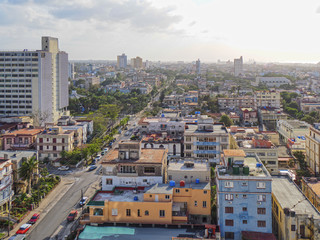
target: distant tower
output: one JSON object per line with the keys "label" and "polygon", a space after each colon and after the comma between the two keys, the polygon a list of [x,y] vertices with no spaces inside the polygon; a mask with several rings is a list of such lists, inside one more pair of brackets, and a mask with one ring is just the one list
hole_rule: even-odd
{"label": "distant tower", "polygon": [[244,75],[243,74],[243,58],[242,56],[238,59],[234,59],[234,76]]}
{"label": "distant tower", "polygon": [[201,65],[200,60],[199,58],[196,62],[196,74],[199,75],[201,74],[201,66],[200,63]]}
{"label": "distant tower", "polygon": [[136,58],[132,58],[131,61],[132,68],[137,68],[137,69],[141,68],[139,69],[143,68],[143,62],[142,58],[137,56]]}
{"label": "distant tower", "polygon": [[126,68],[127,66],[127,57],[124,53],[121,55],[117,56],[117,67],[120,68]]}

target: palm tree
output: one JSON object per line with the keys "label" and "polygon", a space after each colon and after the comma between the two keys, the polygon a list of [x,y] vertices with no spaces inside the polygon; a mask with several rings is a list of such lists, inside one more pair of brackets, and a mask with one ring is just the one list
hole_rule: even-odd
{"label": "palm tree", "polygon": [[18,171],[20,176],[23,179],[28,181],[27,192],[29,195],[31,191],[31,180],[35,172],[36,173],[38,169],[38,161],[37,161],[35,156],[33,157],[32,157],[28,160],[23,162],[21,167],[20,167]]}

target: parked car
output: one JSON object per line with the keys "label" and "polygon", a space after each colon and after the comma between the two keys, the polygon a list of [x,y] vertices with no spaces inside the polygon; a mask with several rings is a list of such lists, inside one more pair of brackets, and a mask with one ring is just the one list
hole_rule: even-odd
{"label": "parked car", "polygon": [[95,165],[91,165],[88,170],[88,171],[92,171],[96,169],[98,167]]}
{"label": "parked car", "polygon": [[31,224],[32,224],[36,223],[40,216],[40,214],[36,213],[31,217],[31,218],[28,223]]}
{"label": "parked car", "polygon": [[104,156],[105,154],[105,152],[103,151],[101,151],[101,155]]}
{"label": "parked car", "polygon": [[26,236],[25,234],[17,234],[19,235],[15,235],[9,238],[8,240],[24,240]]}
{"label": "parked car", "polygon": [[107,148],[105,148],[103,149],[105,153],[110,149]]}
{"label": "parked car", "polygon": [[102,156],[101,155],[97,155],[95,158],[96,160],[100,160]]}
{"label": "parked car", "polygon": [[23,224],[16,233],[17,234],[24,234],[30,229],[32,225],[30,224]]}
{"label": "parked car", "polygon": [[92,164],[96,164],[96,160],[94,158],[91,163]]}
{"label": "parked car", "polygon": [[61,171],[65,171],[69,170],[69,167],[68,166],[62,166],[57,169]]}
{"label": "parked car", "polygon": [[77,210],[72,210],[69,214],[67,218],[67,221],[72,222],[70,221],[74,221],[78,214]]}
{"label": "parked car", "polygon": [[85,205],[88,199],[88,197],[82,197],[82,198],[79,203],[79,204],[81,207]]}

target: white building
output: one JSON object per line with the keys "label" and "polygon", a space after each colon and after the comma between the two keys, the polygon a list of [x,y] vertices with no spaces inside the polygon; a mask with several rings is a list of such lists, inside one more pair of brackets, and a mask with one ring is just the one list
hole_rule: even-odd
{"label": "white building", "polygon": [[0,51],[0,117],[9,116],[18,116],[35,115],[36,121],[40,118],[45,119],[45,122],[55,122],[62,115],[66,113],[69,104],[68,91],[68,54],[59,50],[57,38],[47,37],[42,37],[42,50],[30,51],[26,49],[21,51]]}
{"label": "white building", "polygon": [[266,85],[268,87],[280,87],[282,85],[287,85],[287,84],[291,85],[291,81],[288,79],[284,77],[257,77],[256,80],[256,84],[258,87],[259,83]]}
{"label": "white building", "polygon": [[242,56],[238,59],[234,59],[234,76],[238,76],[243,74],[243,58]]}

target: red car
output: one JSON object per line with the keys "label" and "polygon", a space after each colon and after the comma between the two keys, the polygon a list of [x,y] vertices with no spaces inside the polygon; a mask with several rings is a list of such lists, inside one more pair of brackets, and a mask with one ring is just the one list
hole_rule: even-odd
{"label": "red car", "polygon": [[36,223],[40,216],[40,214],[36,213],[31,217],[31,218],[28,223],[31,224],[32,224]]}
{"label": "red car", "polygon": [[30,224],[23,224],[20,228],[16,233],[17,234],[24,234],[30,229],[32,225]]}
{"label": "red car", "polygon": [[77,216],[78,213],[77,210],[72,210],[69,214],[67,218],[67,220],[71,222],[72,221],[74,221]]}

